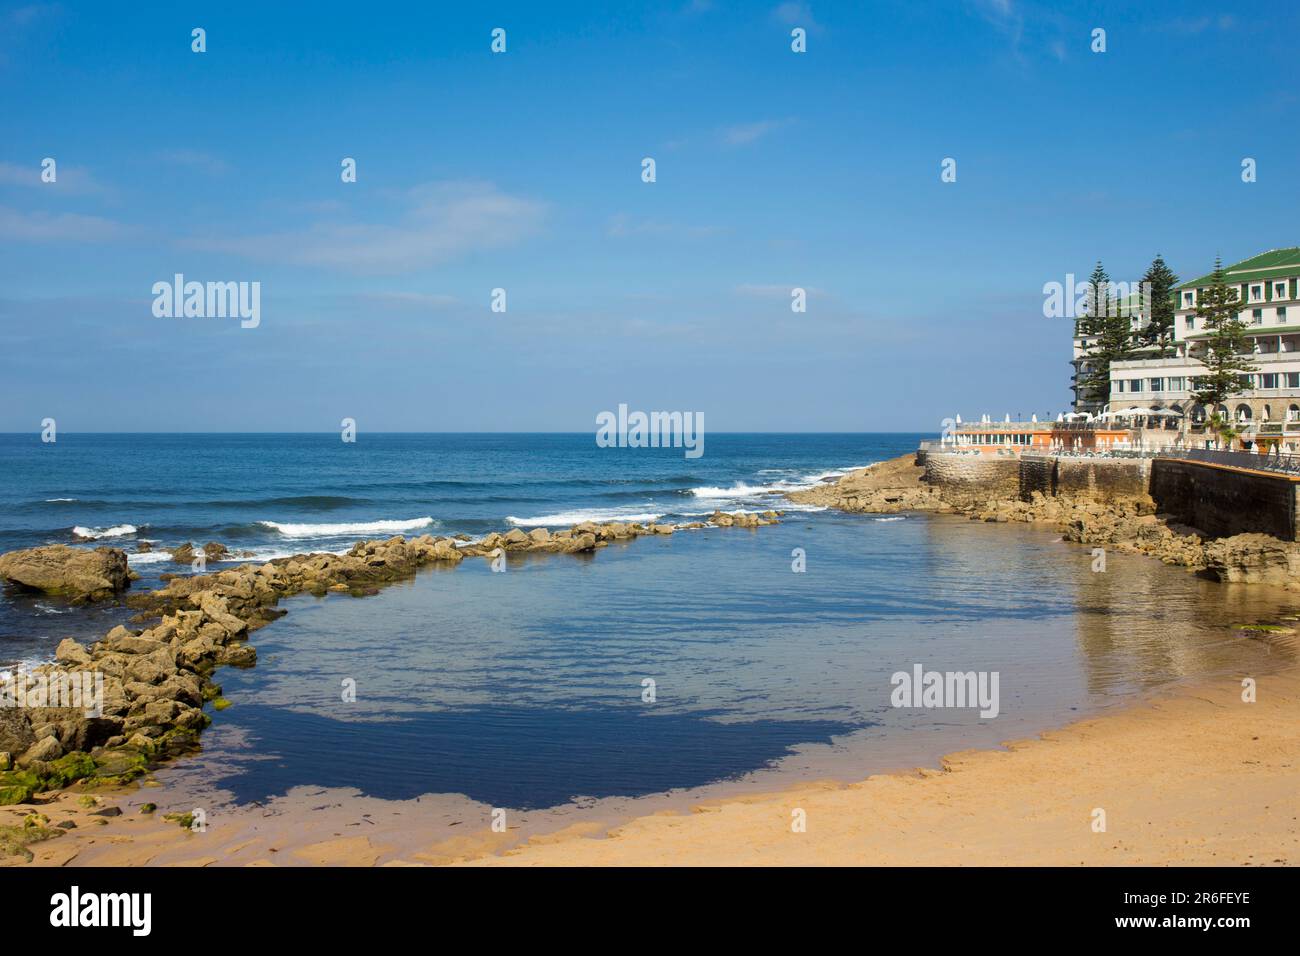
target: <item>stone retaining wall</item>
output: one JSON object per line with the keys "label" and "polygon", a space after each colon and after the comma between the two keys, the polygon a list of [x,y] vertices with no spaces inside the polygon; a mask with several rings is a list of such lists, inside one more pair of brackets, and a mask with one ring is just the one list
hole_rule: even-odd
{"label": "stone retaining wall", "polygon": [[1296,540],[1297,520],[1296,481],[1282,475],[1254,474],[1198,462],[1170,459],[1156,459],[1152,470],[1151,493],[1161,511],[1214,537],[1225,537],[1246,533],[1262,533],[1285,540]]}

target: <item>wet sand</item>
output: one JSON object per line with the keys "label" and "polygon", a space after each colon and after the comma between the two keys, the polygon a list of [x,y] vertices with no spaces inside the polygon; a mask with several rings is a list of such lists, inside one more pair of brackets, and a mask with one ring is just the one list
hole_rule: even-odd
{"label": "wet sand", "polygon": [[[1300,863],[1300,668],[1258,677],[1257,702],[1244,703],[1239,677],[1197,684],[997,750],[963,751],[942,759],[941,767],[875,775],[855,784],[811,783],[769,793],[698,802],[687,812],[640,803],[647,813],[612,828],[571,808],[546,820],[553,832],[521,833],[510,821],[506,833],[493,833],[488,812],[464,821],[464,833],[453,838],[422,839],[420,834],[442,814],[463,814],[463,807],[428,797],[415,801],[388,801],[302,791],[196,834],[138,809],[141,802],[160,799],[147,785],[101,796],[99,807],[84,807],[75,790],[60,794],[38,809],[55,824],[68,819],[77,824],[67,835],[30,846],[36,865],[550,865],[1278,865]],[[16,825],[32,807],[0,807],[0,825]],[[121,817],[96,816],[106,806],[122,806]],[[804,833],[792,827],[797,810],[807,819]],[[1105,811],[1105,832],[1094,830],[1098,809]]]}

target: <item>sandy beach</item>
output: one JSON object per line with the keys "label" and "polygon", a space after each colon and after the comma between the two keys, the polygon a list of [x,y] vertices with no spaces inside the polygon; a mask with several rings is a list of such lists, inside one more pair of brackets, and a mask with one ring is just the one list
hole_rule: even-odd
{"label": "sandy beach", "polygon": [[[475,861],[487,865],[1294,865],[1300,858],[1300,675],[1295,671],[1259,680],[1257,703],[1242,703],[1240,686],[1231,683],[1183,689],[1175,695],[1009,745],[1006,750],[955,753],[943,760],[943,769],[874,776],[854,785],[809,786],[769,796],[698,807],[691,815],[663,815],[640,819],[599,840],[561,833],[502,856]],[[792,813],[806,813],[807,832],[792,832]],[[1093,831],[1093,812],[1105,810],[1106,832]]]}
{"label": "sandy beach", "polygon": [[[583,822],[515,844],[513,837],[470,826],[455,842],[422,843],[410,825],[410,805],[362,799],[304,814],[269,814],[233,831],[193,833],[137,809],[149,796],[149,787],[100,794],[100,803],[89,808],[75,791],[61,792],[44,805],[0,809],[0,826],[17,826],[33,809],[49,818],[49,827],[69,820],[77,825],[63,836],[29,845],[35,865],[505,865],[509,866],[670,865],[1294,865],[1300,853],[1300,669],[1258,678],[1256,703],[1245,703],[1237,681],[1195,685],[998,750],[960,752],[947,756],[940,767],[871,776],[863,782],[814,784],[643,816],[609,830]],[[1094,832],[1094,811],[1105,811],[1105,832]],[[795,811],[805,814],[806,832],[793,832]],[[125,806],[122,816],[100,816],[105,807]]]}

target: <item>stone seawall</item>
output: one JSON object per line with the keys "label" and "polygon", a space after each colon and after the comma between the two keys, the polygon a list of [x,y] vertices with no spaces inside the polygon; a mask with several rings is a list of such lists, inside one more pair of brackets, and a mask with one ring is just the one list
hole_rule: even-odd
{"label": "stone seawall", "polygon": [[943,499],[953,504],[964,504],[998,498],[1013,498],[1019,496],[1020,478],[1020,461],[1012,457],[931,453],[926,456],[924,464],[924,481],[938,488]]}
{"label": "stone seawall", "polygon": [[1095,459],[1027,454],[1022,458],[934,453],[927,455],[924,463],[925,481],[937,487],[945,500],[957,504],[996,499],[1030,501],[1035,492],[1047,497],[1062,497],[1085,500],[1145,499],[1150,489],[1151,459]]}
{"label": "stone seawall", "polygon": [[1216,538],[1249,533],[1262,533],[1287,541],[1296,541],[1297,521],[1296,480],[1283,475],[1254,474],[1203,463],[1169,459],[1155,459],[1152,473],[1151,493],[1161,511]]}

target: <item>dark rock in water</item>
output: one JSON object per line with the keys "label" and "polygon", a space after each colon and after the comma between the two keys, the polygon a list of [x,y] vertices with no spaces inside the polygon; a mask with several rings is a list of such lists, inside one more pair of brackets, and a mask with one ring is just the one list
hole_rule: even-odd
{"label": "dark rock in water", "polygon": [[151,553],[153,548],[152,543],[147,540],[139,540],[137,543],[137,553]]}
{"label": "dark rock in water", "polygon": [[208,561],[218,560],[228,556],[230,552],[226,546],[218,542],[213,541],[204,544],[202,549]]}
{"label": "dark rock in water", "polygon": [[125,552],[117,548],[101,547],[93,549],[75,548],[64,545],[51,545],[10,552],[0,556],[0,578],[22,587],[68,598],[77,602],[105,599],[128,587],[132,579]]}
{"label": "dark rock in water", "polygon": [[119,807],[111,806],[97,811],[93,811],[90,815],[104,817],[116,817],[122,815],[122,811]]}
{"label": "dark rock in water", "polygon": [[177,563],[191,563],[194,559],[195,552],[192,544],[188,542],[177,547],[171,552],[172,560]]}

